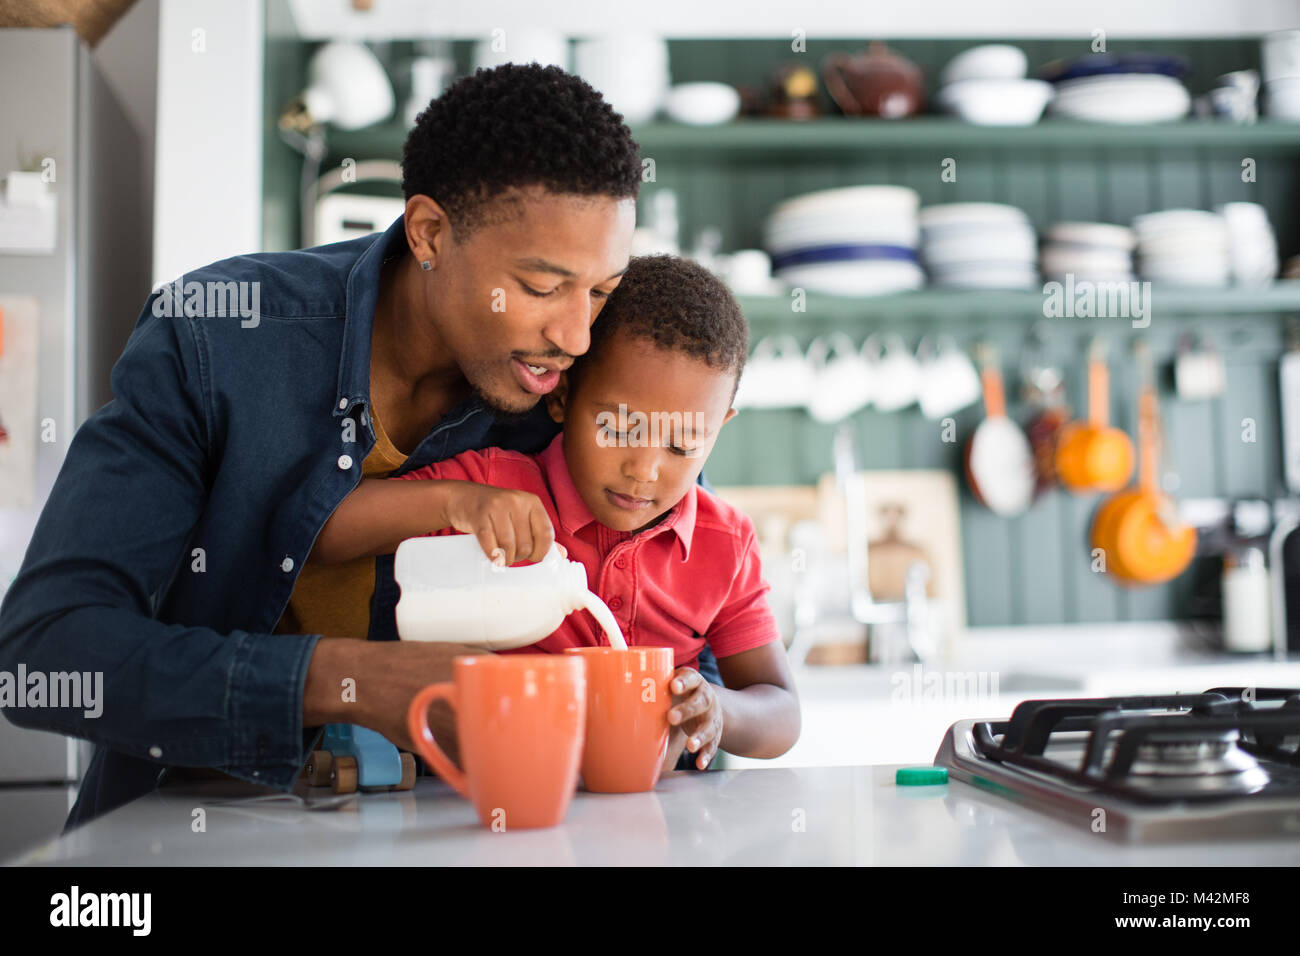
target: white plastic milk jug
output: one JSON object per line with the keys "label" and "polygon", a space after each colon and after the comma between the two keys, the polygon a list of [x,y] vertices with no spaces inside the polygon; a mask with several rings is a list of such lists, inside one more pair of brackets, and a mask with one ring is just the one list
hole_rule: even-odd
{"label": "white plastic milk jug", "polygon": [[402,592],[395,609],[397,630],[402,640],[473,644],[491,650],[504,650],[529,645],[553,633],[569,613],[585,607],[603,627],[612,647],[626,647],[622,633],[605,603],[588,589],[586,570],[582,563],[565,559],[553,543],[543,560],[529,566],[507,567],[493,564],[473,534],[415,537],[400,542],[395,555],[394,576]]}

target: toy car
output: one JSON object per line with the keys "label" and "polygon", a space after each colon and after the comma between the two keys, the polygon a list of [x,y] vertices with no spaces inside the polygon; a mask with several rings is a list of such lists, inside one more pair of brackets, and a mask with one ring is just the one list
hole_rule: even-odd
{"label": "toy car", "polygon": [[416,777],[416,762],[413,754],[399,750],[379,733],[359,725],[345,724],[327,724],[318,749],[313,751],[303,772],[310,786],[331,786],[334,792],[340,794],[361,791],[412,790]]}

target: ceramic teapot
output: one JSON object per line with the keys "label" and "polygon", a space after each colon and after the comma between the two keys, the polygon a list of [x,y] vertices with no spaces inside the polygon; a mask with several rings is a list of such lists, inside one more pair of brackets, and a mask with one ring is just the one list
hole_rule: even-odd
{"label": "ceramic teapot", "polygon": [[853,56],[843,53],[832,53],[824,60],[822,73],[828,92],[847,116],[872,116],[892,119],[913,115],[921,110],[924,100],[921,69],[910,61],[894,53],[881,41],[871,41],[866,51]]}

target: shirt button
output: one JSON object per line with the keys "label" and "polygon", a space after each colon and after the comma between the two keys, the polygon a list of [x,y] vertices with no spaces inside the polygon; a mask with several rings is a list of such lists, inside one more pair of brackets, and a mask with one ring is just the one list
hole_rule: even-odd
{"label": "shirt button", "polygon": [[159,758],[162,756],[162,752],[161,748],[156,745],[149,747],[149,755],[155,758]]}
{"label": "shirt button", "polygon": [[614,563],[616,568],[621,570],[627,568],[627,559],[623,556],[619,556]]}
{"label": "shirt button", "polygon": [[347,408],[347,398],[341,398],[339,402],[338,409],[343,410]]}
{"label": "shirt button", "polygon": [[360,416],[360,421],[363,426],[369,426],[369,418],[368,413],[363,411]]}
{"label": "shirt button", "polygon": [[292,571],[294,566],[294,562],[292,558],[286,555],[280,566],[283,572],[288,573]]}
{"label": "shirt button", "polygon": [[616,596],[610,599],[608,606],[610,610],[615,611],[619,610],[623,606],[623,602],[621,598]]}
{"label": "shirt button", "polygon": [[351,468],[353,464],[353,460],[351,456],[344,454],[339,457],[337,463],[340,470],[347,470]]}

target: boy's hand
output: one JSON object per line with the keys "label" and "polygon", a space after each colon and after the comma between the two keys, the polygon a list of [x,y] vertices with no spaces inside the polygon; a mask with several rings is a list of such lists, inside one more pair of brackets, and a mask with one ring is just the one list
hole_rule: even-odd
{"label": "boy's hand", "polygon": [[475,535],[486,555],[496,560],[498,550],[505,566],[521,561],[540,561],[554,542],[554,529],[540,499],[532,493],[466,482],[455,482],[460,485],[450,497],[445,507],[446,526],[461,532]]}
{"label": "boy's hand", "polygon": [[676,669],[669,683],[673,704],[668,713],[668,724],[682,729],[687,736],[685,747],[688,752],[697,754],[696,766],[701,770],[706,769],[719,747],[723,726],[723,714],[720,700],[713,686],[691,667],[681,667]]}

